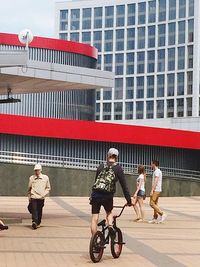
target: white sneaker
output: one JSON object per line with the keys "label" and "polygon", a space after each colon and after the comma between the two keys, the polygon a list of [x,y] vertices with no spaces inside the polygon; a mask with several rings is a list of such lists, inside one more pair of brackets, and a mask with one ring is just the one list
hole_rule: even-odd
{"label": "white sneaker", "polygon": [[159,221],[157,222],[160,223],[164,222],[167,217],[167,214],[163,213],[163,215],[161,216]]}
{"label": "white sneaker", "polygon": [[157,223],[157,219],[153,218],[152,220],[148,221],[148,223],[153,224]]}

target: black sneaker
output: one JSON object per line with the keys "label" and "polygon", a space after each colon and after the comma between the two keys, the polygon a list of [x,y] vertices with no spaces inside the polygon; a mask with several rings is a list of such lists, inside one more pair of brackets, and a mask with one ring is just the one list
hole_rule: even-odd
{"label": "black sneaker", "polygon": [[1,224],[0,225],[0,230],[7,230],[8,228],[8,226]]}
{"label": "black sneaker", "polygon": [[112,225],[108,226],[108,228],[109,234],[111,238],[115,238],[115,234],[116,234],[114,227]]}
{"label": "black sneaker", "polygon": [[34,221],[32,224],[32,227],[34,230],[37,229],[37,225]]}

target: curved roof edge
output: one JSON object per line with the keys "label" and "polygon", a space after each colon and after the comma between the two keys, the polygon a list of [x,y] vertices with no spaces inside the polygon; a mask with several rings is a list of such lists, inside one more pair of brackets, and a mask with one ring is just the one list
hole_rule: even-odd
{"label": "curved roof edge", "polygon": [[56,119],[52,119],[33,117],[10,115],[0,114],[0,133],[5,134],[29,136],[39,137],[56,138],[80,140],[96,141],[109,142],[122,143],[143,145],[167,147],[170,147],[186,149],[193,149],[197,150],[200,149],[200,132],[192,132],[188,131],[157,128],[143,126],[121,125],[123,124],[106,123],[85,121]]}
{"label": "curved roof edge", "polygon": [[[42,37],[39,37],[35,36],[33,40],[30,44],[29,47],[36,48],[41,48],[60,51],[75,53],[80,54],[97,59],[98,57],[98,51],[96,48],[86,44],[58,39]],[[26,46],[19,42],[17,34],[4,33],[0,33],[0,44],[18,46]]]}

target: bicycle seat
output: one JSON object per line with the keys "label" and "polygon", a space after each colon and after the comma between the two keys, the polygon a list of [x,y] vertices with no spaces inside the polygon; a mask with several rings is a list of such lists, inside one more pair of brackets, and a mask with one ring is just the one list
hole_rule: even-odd
{"label": "bicycle seat", "polygon": [[99,225],[97,226],[106,226],[106,220],[105,219],[103,220],[97,224]]}

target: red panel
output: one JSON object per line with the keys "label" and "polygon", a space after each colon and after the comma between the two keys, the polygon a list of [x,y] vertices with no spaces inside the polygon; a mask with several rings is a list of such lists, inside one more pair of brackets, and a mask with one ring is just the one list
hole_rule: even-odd
{"label": "red panel", "polygon": [[32,117],[9,115],[0,114],[0,133],[9,134],[43,137],[56,138],[98,141],[123,143],[134,144],[150,145],[154,146],[171,147],[193,149],[200,149],[200,132],[195,132],[176,130],[156,128],[151,127],[135,126],[117,124],[79,121],[56,119],[36,118]]}
{"label": "red panel", "polygon": [[[98,56],[97,53],[98,52],[96,48],[89,45],[84,44],[76,42],[68,41],[58,39],[39,37],[34,37],[34,38],[30,45],[28,46],[35,48],[43,48],[53,50],[76,53],[95,58],[96,60]],[[17,46],[24,46],[19,42],[18,38],[18,35],[16,34],[0,33],[0,44],[12,45]]]}

